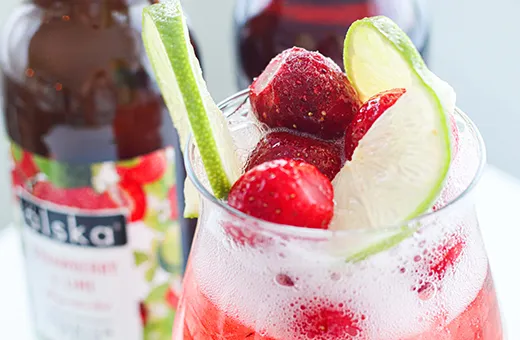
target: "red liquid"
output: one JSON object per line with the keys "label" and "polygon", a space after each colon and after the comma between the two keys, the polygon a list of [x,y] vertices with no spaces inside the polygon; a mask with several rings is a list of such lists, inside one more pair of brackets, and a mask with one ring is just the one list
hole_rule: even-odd
{"label": "red liquid", "polygon": [[[173,335],[173,340],[206,340],[215,339],[238,340],[289,340],[287,339],[277,339],[259,334],[253,329],[242,324],[234,318],[227,315],[208,299],[199,288],[196,281],[191,272],[186,272],[184,284],[184,293],[175,323]],[[441,322],[429,331],[413,337],[399,340],[503,340],[503,335],[499,310],[492,278],[489,272],[482,288],[477,296],[465,311],[447,325]],[[361,333],[354,339],[367,339]],[[335,339],[329,336],[315,338],[318,339]]]}
{"label": "red liquid", "polygon": [[[318,51],[331,58],[339,65],[343,66],[343,45],[346,31],[353,22],[364,17],[384,14],[389,16],[406,30],[422,55],[426,57],[428,45],[429,27],[425,9],[420,3],[413,0],[405,1],[385,0],[384,6],[373,0],[356,1],[348,0],[273,0],[269,1],[249,0],[237,0],[235,19],[236,44],[240,69],[238,82],[241,89],[248,86],[252,80],[262,72],[273,57],[284,50],[296,46]],[[396,8],[393,12],[390,8]]]}

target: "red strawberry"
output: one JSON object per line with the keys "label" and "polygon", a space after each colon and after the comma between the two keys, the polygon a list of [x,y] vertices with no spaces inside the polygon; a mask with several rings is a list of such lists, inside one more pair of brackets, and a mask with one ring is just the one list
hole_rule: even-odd
{"label": "red strawberry", "polygon": [[126,179],[124,179],[119,182],[119,186],[123,193],[122,198],[120,197],[123,201],[125,206],[127,206],[130,210],[129,222],[139,221],[144,217],[146,210],[147,205],[146,199],[146,195],[141,185],[133,181]]}
{"label": "red strawberry", "polygon": [[26,182],[37,174],[38,174],[39,170],[33,159],[31,154],[25,151],[24,151],[21,156],[18,162],[15,161],[14,167],[11,171],[11,177],[13,186],[23,186]]}
{"label": "red strawberry", "polygon": [[352,122],[347,129],[345,139],[345,155],[347,160],[350,161],[356,147],[358,146],[359,142],[365,135],[375,122],[385,111],[396,103],[396,101],[407,91],[404,89],[395,89],[383,92],[382,92],[369,99],[366,103],[363,104],[355,116]]}
{"label": "red strawberry", "polygon": [[358,317],[351,311],[347,309],[343,303],[336,304],[320,299],[314,299],[304,304],[294,304],[299,310],[294,314],[295,320],[293,332],[300,338],[321,340],[336,339],[357,339],[360,335],[362,331],[358,324],[366,318],[362,315]]}
{"label": "red strawberry", "polygon": [[232,187],[227,202],[233,207],[245,213],[264,220],[276,223],[312,228],[323,229],[327,228],[333,215],[333,189],[330,181],[313,166],[305,162],[290,160],[274,160],[255,167],[244,174]]}
{"label": "red strawberry", "polygon": [[26,177],[22,175],[18,168],[17,169],[16,167],[11,170],[11,180],[13,187],[22,186],[24,185],[26,180],[25,178]]}
{"label": "red strawberry", "polygon": [[341,169],[343,163],[341,157],[340,147],[336,144],[331,143],[308,137],[296,135],[288,132],[273,132],[268,134],[260,140],[253,152],[249,156],[246,166],[246,171],[256,166],[265,162],[277,159],[291,159],[306,162],[314,166],[323,174],[332,180]]}
{"label": "red strawberry", "polygon": [[137,165],[129,167],[128,166],[118,165],[117,170],[118,174],[124,179],[128,179],[136,182],[140,184],[144,184],[153,182],[161,178],[165,173],[168,165],[165,153],[162,150],[148,155],[144,156],[139,159],[139,163]]}
{"label": "red strawberry", "polygon": [[34,196],[46,201],[59,205],[89,210],[113,209],[121,206],[115,201],[114,201],[108,193],[104,193],[100,194],[95,192],[92,187],[68,188],[61,188],[53,186],[52,183],[45,181],[41,181],[34,184],[32,192]]}
{"label": "red strawberry", "polygon": [[36,175],[39,171],[39,170],[37,166],[33,160],[32,155],[29,153],[24,151],[20,162],[15,166],[20,169],[23,175],[28,179],[29,179]]}
{"label": "red strawberry", "polygon": [[332,139],[342,136],[361,104],[355,91],[342,71],[333,61],[317,52],[311,52],[301,48],[294,47],[283,52],[274,58],[263,72],[252,84],[250,88],[250,99],[253,111],[258,119],[272,128],[283,127],[313,134],[326,139]]}

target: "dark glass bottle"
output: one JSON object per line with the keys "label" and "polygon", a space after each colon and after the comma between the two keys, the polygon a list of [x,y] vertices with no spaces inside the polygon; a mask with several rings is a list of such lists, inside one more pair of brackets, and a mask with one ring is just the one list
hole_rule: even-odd
{"label": "dark glass bottle", "polygon": [[429,42],[429,35],[430,29],[428,13],[425,0],[237,0],[235,10],[235,45],[239,63],[237,83],[240,88],[245,88],[251,83],[252,79],[260,74],[275,55],[288,48],[295,46],[303,47],[309,50],[317,50],[333,59],[339,65],[343,67],[342,54],[345,35],[350,24],[356,20],[364,17],[376,15],[386,15],[398,23],[409,35],[423,56],[427,58]]}
{"label": "dark glass bottle", "polygon": [[83,339],[130,340],[169,338],[185,259],[181,247],[181,228],[190,231],[185,244],[189,248],[193,221],[182,219],[184,181],[185,173],[176,133],[154,80],[141,41],[141,10],[152,1],[142,0],[33,0],[24,2],[12,14],[5,27],[1,61],[4,87],[4,117],[7,135],[11,142],[12,176],[25,254],[29,287],[35,319],[35,328],[39,338],[49,340]]}

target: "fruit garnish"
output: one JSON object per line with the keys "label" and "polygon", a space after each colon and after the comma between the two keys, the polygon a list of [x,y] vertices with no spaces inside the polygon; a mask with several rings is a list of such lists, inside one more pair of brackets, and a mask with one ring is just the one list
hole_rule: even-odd
{"label": "fruit garnish", "polygon": [[[449,103],[454,96],[453,91],[438,90],[439,82],[426,67],[420,55],[404,32],[387,17],[372,17],[357,21],[350,28],[346,36],[344,53],[345,63],[349,78],[364,101],[377,94],[360,109],[362,117],[355,117],[353,127],[349,127],[346,138],[347,147],[357,144],[350,158],[333,182],[335,190],[336,210],[330,229],[382,228],[402,223],[427,211],[433,204],[442,189],[451,161],[450,127],[444,103]],[[386,109],[380,105],[384,98],[390,96],[387,91],[394,88],[404,88],[407,92],[389,101],[395,103]],[[366,132],[354,126],[361,121],[373,122]],[[396,244],[402,240],[398,233],[391,238]],[[371,246],[370,254],[383,250]],[[410,231],[402,231],[403,238],[408,237]],[[380,107],[369,108],[376,101]]]}
{"label": "fruit garnish", "polygon": [[295,321],[293,325],[293,329],[294,333],[307,339],[354,339],[361,335],[362,330],[358,324],[366,318],[363,315],[359,316],[355,315],[352,311],[348,310],[344,303],[340,302],[335,304],[324,299],[314,298],[307,302],[293,303],[297,310],[294,314]]}
{"label": "fruit garnish", "polygon": [[383,92],[369,99],[360,109],[354,118],[352,123],[348,127],[345,136],[345,158],[350,161],[355,150],[361,140],[379,117],[388,109],[395,104],[395,102],[407,91],[404,89],[395,89]]}
{"label": "fruit garnish", "polygon": [[271,132],[264,136],[259,142],[250,154],[246,164],[245,170],[247,171],[256,166],[268,161],[279,159],[291,159],[306,162],[314,166],[323,174],[332,180],[340,170],[343,164],[341,153],[341,147],[334,143],[329,142],[306,136],[298,135],[288,132]]}
{"label": "fruit garnish", "polygon": [[292,160],[275,160],[256,166],[247,172],[233,185],[228,198],[229,205],[249,215],[274,223],[326,230],[333,215],[334,204],[333,199],[333,189],[330,181],[313,166],[304,162]]}
{"label": "fruit garnish", "polygon": [[405,88],[425,84],[437,93],[438,98],[447,113],[453,113],[455,106],[456,95],[452,87],[440,79],[428,69],[419,53],[408,36],[395,22],[384,16],[375,16],[356,21],[350,27],[347,33],[344,45],[344,66],[348,77],[363,102],[381,92],[395,88]]}
{"label": "fruit garnish", "polygon": [[360,101],[345,75],[333,61],[317,52],[311,52],[301,48],[294,47],[283,52],[273,59],[262,74],[250,85],[250,99],[252,108],[258,120],[272,128],[283,127],[312,134],[325,139],[332,139],[342,136],[347,126],[360,106]]}
{"label": "fruit garnish", "polygon": [[[383,112],[361,138],[351,157],[333,181],[335,190],[336,210],[331,229],[378,228],[392,226],[422,214],[431,207],[442,189],[450,164],[450,141],[447,122],[444,112],[434,99],[436,95],[423,88],[410,88],[390,107]],[[359,112],[372,116],[379,114],[378,110],[385,107],[372,106],[375,109],[363,108]],[[367,102],[367,106],[378,100],[377,97]],[[388,91],[380,96],[388,96]],[[356,122],[364,120],[360,117]]]}
{"label": "fruit garnish", "polygon": [[125,164],[125,162],[121,162],[117,164],[117,172],[121,178],[128,179],[140,184],[151,183],[161,178],[167,170],[168,163],[164,152],[157,152],[138,158],[137,162],[131,162],[131,164]]}
{"label": "fruit garnish", "polygon": [[[240,169],[231,134],[224,116],[211,97],[203,78],[201,68],[190,41],[184,14],[179,0],[175,0],[148,6],[143,11],[143,39],[147,54],[150,59],[155,75],[176,129],[180,135],[181,149],[187,144],[188,134],[192,133],[213,193],[218,198],[225,199],[231,186],[239,176]],[[197,216],[198,197],[190,181],[186,181],[186,207],[185,216]]]}

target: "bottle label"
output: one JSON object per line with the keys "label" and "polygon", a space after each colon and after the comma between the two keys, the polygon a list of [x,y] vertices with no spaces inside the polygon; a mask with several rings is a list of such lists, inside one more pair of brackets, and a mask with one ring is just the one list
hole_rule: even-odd
{"label": "bottle label", "polygon": [[174,316],[180,288],[183,263],[177,205],[173,148],[166,148],[131,160],[90,164],[75,164],[60,162],[29,153],[12,143],[12,176],[16,205],[19,206],[29,291],[32,303],[36,332],[41,339],[58,340],[138,340],[147,339],[170,340]]}

